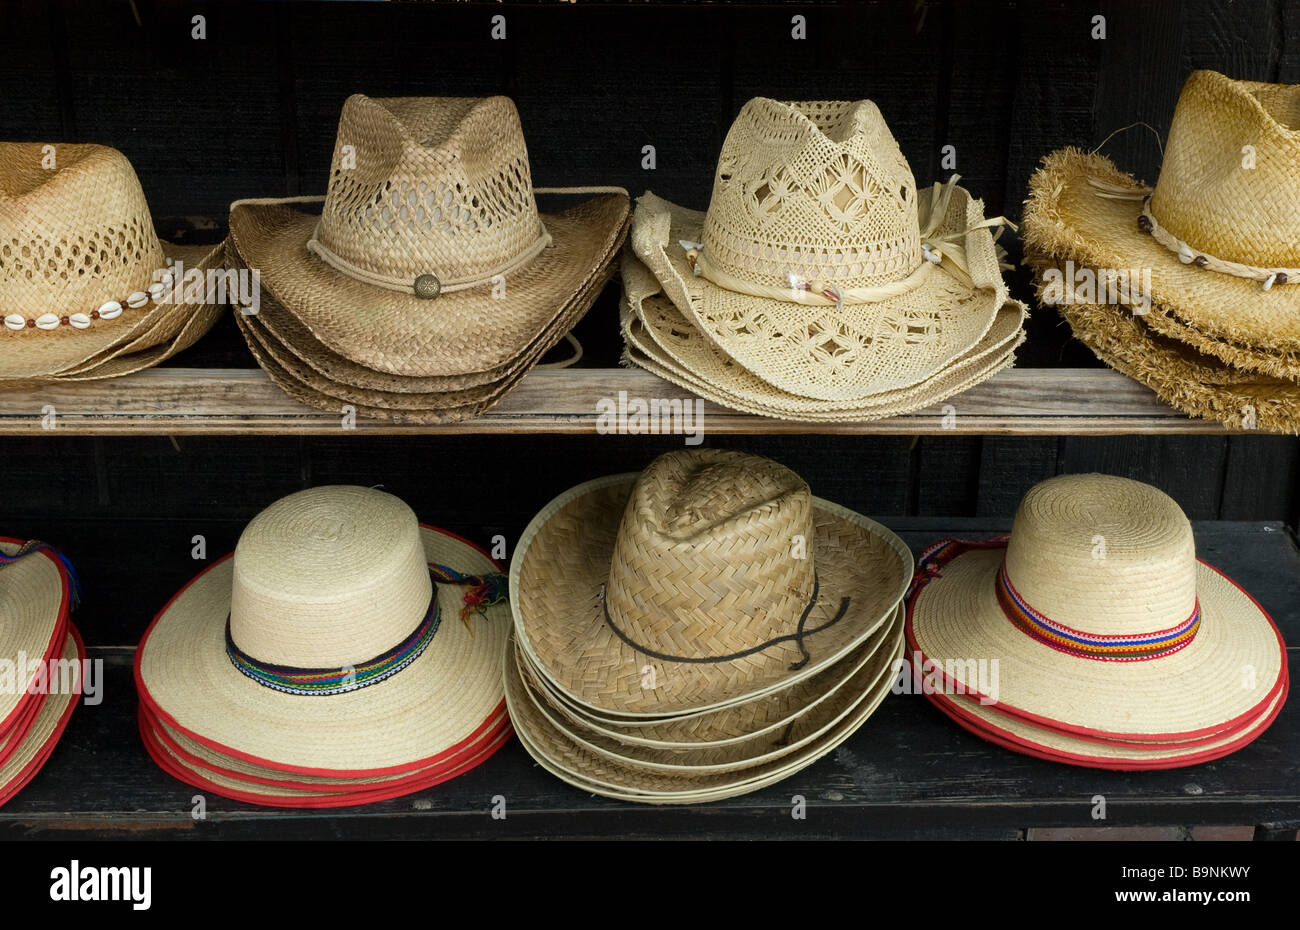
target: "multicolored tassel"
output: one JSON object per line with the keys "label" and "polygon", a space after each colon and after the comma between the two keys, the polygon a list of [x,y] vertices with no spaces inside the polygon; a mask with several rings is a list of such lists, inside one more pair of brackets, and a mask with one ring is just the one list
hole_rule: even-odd
{"label": "multicolored tassel", "polygon": [[499,572],[493,572],[482,575],[472,575],[458,572],[450,567],[434,563],[429,563],[430,574],[436,582],[451,585],[468,586],[463,598],[464,606],[461,612],[461,619],[472,637],[473,630],[470,624],[470,616],[474,614],[485,615],[488,608],[505,601],[508,594],[508,583],[506,574]]}
{"label": "multicolored tassel", "polygon": [[68,580],[71,605],[71,609],[76,610],[81,604],[81,587],[78,574],[71,560],[57,548],[41,541],[33,539],[26,542],[12,555],[0,552],[0,568],[17,561],[34,552],[41,551],[49,552],[60,560],[65,569]]}

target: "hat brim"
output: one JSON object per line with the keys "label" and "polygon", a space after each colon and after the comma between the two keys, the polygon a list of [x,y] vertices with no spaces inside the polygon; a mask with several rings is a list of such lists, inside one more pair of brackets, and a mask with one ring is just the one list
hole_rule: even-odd
{"label": "hat brim", "polygon": [[502,367],[521,354],[612,260],[624,237],[630,203],[622,194],[600,195],[560,212],[541,215],[553,243],[524,268],[507,276],[505,297],[493,298],[490,284],[426,300],[363,283],[334,270],[305,248],[320,218],[285,205],[237,204],[230,215],[231,237],[243,263],[260,271],[262,286],[328,350],[373,369],[395,375],[423,377],[472,374]]}
{"label": "hat brim", "polygon": [[[633,218],[631,242],[636,255],[649,268],[667,296],[714,347],[759,378],[785,393],[825,401],[849,401],[913,385],[932,377],[969,351],[985,336],[1006,296],[992,234],[987,228],[969,231],[965,243],[972,277],[951,273],[945,265],[933,266],[916,290],[873,303],[844,304],[840,309],[730,292],[693,272],[681,243],[702,240],[704,215],[647,194],[640,198]],[[940,231],[957,234],[984,220],[981,203],[956,187]]]}
{"label": "hat brim", "polygon": [[[55,656],[64,647],[70,598],[66,569],[55,554],[47,550],[35,550],[25,557],[5,565],[0,570],[0,656],[46,661]],[[31,680],[14,681],[10,687],[0,689],[0,733],[8,733],[21,718],[30,717],[31,706],[41,696],[27,693]],[[0,536],[0,552],[11,556],[20,550],[23,540]]]}
{"label": "hat brim", "polygon": [[1132,176],[1122,172],[1105,156],[1066,149],[1048,155],[1032,178],[1023,220],[1025,249],[1099,269],[1150,269],[1150,300],[1170,310],[1183,324],[1213,339],[1276,352],[1300,352],[1300,285],[1280,285],[1265,292],[1257,281],[1209,271],[1181,262],[1177,255],[1138,228],[1137,220],[1142,208],[1141,200],[1126,200],[1104,197],[1087,181],[1090,177],[1137,193],[1147,189]]}
{"label": "hat brim", "polygon": [[[959,555],[911,596],[907,612],[908,646],[942,669],[944,682],[953,688],[995,702],[1000,713],[1069,733],[1124,739],[1155,741],[1185,739],[1226,730],[1258,717],[1284,686],[1285,647],[1272,620],[1246,592],[1211,566],[1197,562],[1197,590],[1202,622],[1193,640],[1178,652],[1149,661],[1109,662],[1071,656],[1027,636],[1005,616],[996,598],[995,581],[1005,547],[978,548]],[[978,680],[969,680],[968,660],[998,660],[996,695],[981,694]]]}
{"label": "hat brim", "polygon": [[[192,337],[191,342],[207,331],[219,316],[220,308],[206,303],[196,305],[181,302],[158,304],[138,309],[124,307],[121,316],[111,321],[97,320],[84,330],[61,326],[51,332],[38,331],[0,332],[0,380],[45,381],[64,374],[75,375],[103,367],[102,377],[113,377],[156,364],[167,356],[148,352],[171,342],[197,318],[207,323]],[[224,246],[180,246],[162,242],[162,249],[169,258],[183,262],[186,270],[205,272],[218,265],[225,253]],[[134,358],[132,362],[112,363],[124,357]]]}
{"label": "hat brim", "polygon": [[591,793],[617,799],[650,804],[686,804],[719,800],[753,792],[799,772],[835,749],[856,732],[890,693],[893,677],[885,675],[874,691],[861,695],[851,714],[820,738],[793,755],[737,772],[696,775],[675,775],[637,771],[583,749],[568,740],[538,712],[515,663],[508,652],[505,671],[507,703],[521,743],[538,764],[572,786]]}
{"label": "hat brim", "polygon": [[[510,598],[519,644],[534,666],[577,705],[628,716],[658,716],[723,707],[806,679],[848,654],[887,622],[911,580],[911,550],[890,530],[854,512],[814,496],[814,532],[809,544],[821,591],[806,620],[809,628],[827,627],[804,639],[811,658],[795,672],[789,667],[802,658],[796,645],[785,641],[744,659],[714,663],[667,662],[644,655],[627,644],[605,623],[603,603],[597,596],[608,577],[615,538],[637,475],[624,473],[587,482],[558,495],[529,523],[516,547],[510,570]],[[642,686],[645,665],[658,669],[654,690]],[[850,601],[839,622],[831,623],[844,597]]]}
{"label": "hat brim", "polygon": [[[21,737],[21,742],[0,767],[0,805],[6,803],[33,779],[47,761],[67,726],[82,688],[81,670],[76,675],[77,687],[71,691],[56,690],[40,697],[41,703],[28,731]],[[74,626],[68,623],[59,654],[62,660],[76,663],[84,669],[85,649],[79,633]]]}
{"label": "hat brim", "polygon": [[[135,677],[140,695],[152,714],[172,728],[224,754],[268,768],[298,774],[365,778],[407,772],[432,765],[461,750],[499,710],[503,698],[499,662],[509,624],[509,609],[501,603],[472,618],[473,633],[460,621],[461,592],[449,585],[435,585],[443,618],[431,644],[405,669],[383,682],[347,693],[323,696],[285,694],[262,686],[238,671],[226,655],[225,630],[231,599],[234,560],[228,555],[188,583],[155,618],[137,650]],[[428,560],[472,575],[498,571],[496,564],[477,547],[444,531],[422,526],[421,537]]]}

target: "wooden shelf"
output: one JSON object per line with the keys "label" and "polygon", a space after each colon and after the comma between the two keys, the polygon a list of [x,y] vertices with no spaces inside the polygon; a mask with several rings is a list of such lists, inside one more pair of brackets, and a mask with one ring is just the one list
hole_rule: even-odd
{"label": "wooden shelf", "polygon": [[[0,388],[0,435],[82,435],[283,434],[322,435],[349,432],[376,434],[595,434],[599,400],[627,397],[671,401],[695,396],[644,371],[619,369],[538,370],[529,374],[496,408],[476,420],[435,426],[409,425],[357,417],[354,430],[343,430],[342,407],[337,415],[300,405],[278,389],[260,369],[201,369],[157,368],[114,380]],[[1011,369],[941,404],[916,413],[873,422],[810,424],[756,417],[706,403],[703,421],[704,434],[860,434],[865,435],[964,434],[1051,435],[1176,434],[1224,434],[1230,432],[1221,424],[1187,417],[1162,403],[1149,389],[1110,369]],[[51,405],[55,412],[53,430],[45,413]]]}

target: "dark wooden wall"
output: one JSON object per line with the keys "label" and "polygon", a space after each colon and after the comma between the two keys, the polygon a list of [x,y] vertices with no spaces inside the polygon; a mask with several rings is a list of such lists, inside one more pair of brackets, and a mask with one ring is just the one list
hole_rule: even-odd
{"label": "dark wooden wall", "polygon": [[[1277,0],[1047,3],[944,0],[826,4],[561,4],[205,3],[170,0],[1,0],[0,139],[104,142],[125,151],[139,174],[163,235],[184,241],[215,241],[225,234],[225,210],[233,198],[322,192],[340,105],[347,95],[511,95],[519,105],[538,184],[618,184],[704,207],[718,147],[736,110],[754,94],[790,99],[870,97],[879,104],[921,184],[942,178],[940,150],[953,144],[962,181],[996,213],[1018,220],[1028,178],[1041,156],[1063,145],[1095,146],[1114,130],[1142,120],[1163,136],[1186,73],[1208,66],[1242,78],[1300,83],[1300,3]],[[336,438],[0,440],[0,532],[59,542],[80,562],[93,598],[85,628],[92,643],[131,643],[171,591],[196,570],[189,539],[202,533],[213,556],[231,547],[243,523],[269,501],[305,485],[341,481],[383,485],[410,501],[424,518],[485,541],[498,532],[512,540],[535,510],[571,483],[609,471],[636,470],[680,437],[366,438],[343,434]],[[869,438],[800,437],[705,440],[773,455],[805,474],[816,492],[883,519],[898,515],[1009,515],[1028,486],[1054,473],[1097,470],[1148,480],[1170,492],[1192,517],[1297,522],[1300,446],[1291,437],[1245,437]],[[1021,365],[1096,365],[1050,311],[1037,310]],[[591,365],[614,365],[617,355],[615,294],[611,288],[579,327]],[[230,320],[173,364],[195,366],[253,365]],[[1153,134],[1140,127],[1118,134],[1104,148],[1122,166],[1153,181],[1160,161]],[[489,39],[489,18],[507,16],[507,41]],[[790,18],[807,16],[808,40],[790,40]],[[190,39],[191,16],[207,19],[207,40]],[[657,170],[641,170],[641,148],[656,146]],[[1106,16],[1107,39],[1089,37],[1096,14]],[[1013,293],[1030,300],[1027,276],[1016,272]]]}

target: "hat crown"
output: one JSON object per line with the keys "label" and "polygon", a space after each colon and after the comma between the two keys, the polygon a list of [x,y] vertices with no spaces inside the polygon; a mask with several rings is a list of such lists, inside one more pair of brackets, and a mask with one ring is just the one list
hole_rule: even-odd
{"label": "hat crown", "polygon": [[1025,495],[1018,510],[1005,554],[1006,576],[1025,603],[1047,619],[1082,632],[1101,635],[1142,634],[1168,630],[1186,621],[1195,609],[1197,567],[1193,535],[1189,521],[1172,498],[1150,485],[1121,477],[1089,474],[1060,476],[1038,484]]}
{"label": "hat crown", "polygon": [[708,264],[740,280],[760,287],[789,288],[791,273],[807,281],[823,281],[843,289],[872,287],[906,278],[922,261],[916,185],[912,172],[876,105],[870,101],[781,102],[755,97],[742,108],[721,149],[703,234]]}
{"label": "hat crown", "polygon": [[1191,248],[1216,258],[1259,267],[1300,267],[1300,86],[1236,81],[1214,71],[1196,71],[1186,81],[1174,114],[1158,181],[1151,200],[1151,212],[1161,225]]}
{"label": "hat crown", "polygon": [[316,238],[339,258],[368,272],[408,281],[427,273],[443,282],[477,280],[508,266],[535,245],[545,231],[536,206],[527,151],[517,110],[510,98],[372,98],[354,94],[345,102],[339,123],[329,184]]}
{"label": "hat crown", "polygon": [[263,663],[304,668],[339,669],[377,658],[410,636],[427,614],[433,591],[415,514],[398,498],[376,490],[346,486],[325,486],[298,492],[276,502],[252,519],[241,535],[234,556],[230,626],[232,639],[239,650]]}
{"label": "hat crown", "polygon": [[4,293],[5,313],[18,313],[30,318],[46,313],[90,312],[110,300],[120,300],[149,286],[166,261],[139,181],[127,158],[116,149],[88,144],[5,143],[0,143],[0,293]]}
{"label": "hat crown", "polygon": [[652,462],[636,481],[616,535],[607,588],[607,609],[616,627],[641,648],[669,656],[692,657],[730,655],[794,632],[814,592],[812,496],[805,482],[789,469],[761,456],[718,450],[693,450],[668,453]]}

